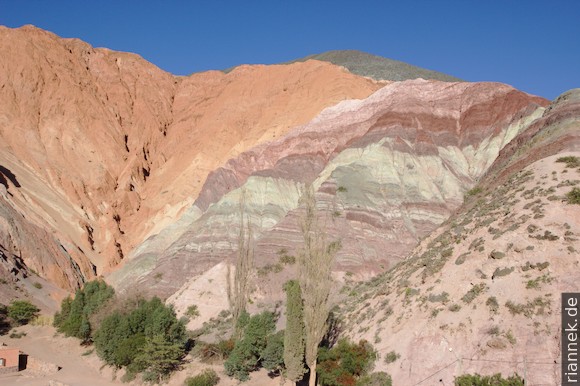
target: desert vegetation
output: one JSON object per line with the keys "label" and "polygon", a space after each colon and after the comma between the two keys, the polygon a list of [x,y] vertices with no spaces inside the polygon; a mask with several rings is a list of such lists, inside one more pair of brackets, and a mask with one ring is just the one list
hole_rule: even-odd
{"label": "desert vegetation", "polygon": [[181,360],[185,354],[188,340],[184,324],[176,319],[173,309],[166,306],[157,296],[149,300],[138,297],[123,299],[116,297],[113,288],[102,281],[91,281],[77,291],[74,298],[68,297],[62,301],[60,311],[54,315],[54,325],[63,335],[79,338],[84,345],[93,345],[97,354],[107,364],[119,369],[124,368],[126,371],[123,380],[134,380],[138,374],[142,374],[142,380],[156,383],[167,377],[181,365]]}
{"label": "desert vegetation", "polygon": [[[7,306],[0,303],[0,335],[8,333],[12,327],[16,327],[24,325],[36,319],[39,314],[39,308],[26,300],[14,300]],[[12,331],[11,337],[20,337],[16,331]]]}

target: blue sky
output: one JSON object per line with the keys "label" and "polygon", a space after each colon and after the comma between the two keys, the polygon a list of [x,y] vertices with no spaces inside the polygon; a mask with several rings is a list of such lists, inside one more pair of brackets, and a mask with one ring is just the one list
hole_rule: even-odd
{"label": "blue sky", "polygon": [[572,0],[545,1],[526,0],[386,1],[297,0],[239,1],[120,1],[50,1],[0,0],[0,24],[11,27],[32,24],[65,37],[77,37],[95,46],[137,53],[166,71],[181,75],[212,69],[222,69],[244,63],[276,63],[335,49],[356,49],[446,73],[471,81],[498,81],[510,84],[524,91],[552,99],[570,88],[580,87],[580,1]]}

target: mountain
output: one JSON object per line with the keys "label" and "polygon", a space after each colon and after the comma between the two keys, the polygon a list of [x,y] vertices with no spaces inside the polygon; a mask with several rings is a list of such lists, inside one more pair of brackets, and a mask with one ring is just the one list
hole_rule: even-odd
{"label": "mountain", "polygon": [[[282,136],[294,126],[308,122],[321,110],[345,99],[364,98],[382,86],[378,83],[358,77],[330,64],[317,61],[277,66],[242,66],[228,74],[214,71],[179,77],[168,74],[136,55],[92,47],[78,39],[64,39],[30,25],[18,29],[0,28],[0,167],[15,180],[3,179],[8,193],[1,198],[0,205],[22,214],[23,219],[48,233],[55,247],[44,257],[29,249],[36,244],[44,244],[46,236],[32,237],[33,232],[23,232],[12,214],[5,214],[1,233],[9,238],[1,243],[8,255],[18,256],[41,276],[71,291],[85,280],[113,269],[145,238],[175,220],[195,199],[209,173],[232,157],[258,144]],[[79,268],[69,272],[72,260]]]}
{"label": "mountain", "polygon": [[[346,101],[325,110],[308,124],[297,128],[278,140],[263,144],[242,154],[210,174],[194,204],[179,221],[138,247],[134,258],[110,276],[109,280],[120,288],[131,288],[136,284],[168,297],[188,281],[235,254],[240,220],[239,204],[241,193],[245,192],[245,205],[256,241],[256,292],[263,298],[279,296],[285,278],[292,276],[293,267],[279,264],[280,255],[301,253],[301,237],[297,220],[300,216],[299,199],[304,184],[313,184],[317,191],[318,206],[329,216],[324,220],[331,238],[342,240],[343,247],[337,257],[335,271],[363,276],[388,270],[402,259],[424,238],[461,205],[464,194],[488,168],[506,144],[541,113],[547,101],[523,93],[505,85],[493,83],[448,83],[436,81],[413,80],[389,84],[362,101]],[[269,278],[275,286],[267,284]]]}
{"label": "mountain", "polygon": [[[413,384],[424,379],[451,384],[458,373],[518,373],[534,384],[558,384],[560,380],[560,293],[580,291],[578,276],[580,241],[580,206],[571,202],[568,195],[580,182],[580,88],[562,95],[544,110],[541,116],[513,139],[503,150],[460,207],[444,224],[422,241],[412,253],[393,269],[362,284],[351,284],[342,312],[346,321],[344,331],[354,339],[365,339],[375,343],[381,357],[375,369],[387,371],[402,384]],[[394,361],[386,359],[389,352],[395,352],[399,357]]]}
{"label": "mountain", "polygon": [[435,71],[422,68],[399,61],[386,58],[370,54],[356,50],[334,50],[318,54],[310,55],[306,57],[289,62],[303,62],[309,60],[318,60],[332,63],[346,68],[352,73],[358,75],[372,78],[378,80],[400,81],[420,78],[438,80],[448,82],[458,82],[463,80],[458,78]]}
{"label": "mountain", "polygon": [[184,77],[168,74],[134,54],[117,52],[27,26],[18,29],[0,28],[0,303],[23,297],[34,301],[46,311],[53,311],[60,299],[93,277],[102,276],[121,293],[147,293],[167,299],[181,317],[191,305],[197,305],[200,316],[188,325],[207,332],[228,306],[225,281],[228,268],[236,255],[242,214],[252,230],[254,253],[249,310],[277,309],[284,303],[283,283],[296,276],[296,257],[302,249],[300,196],[307,185],[314,187],[320,219],[330,239],[342,242],[333,269],[335,284],[332,296],[342,323],[342,334],[355,340],[366,339],[378,349],[377,371],[387,371],[398,384],[453,383],[453,376],[468,372],[488,373],[517,371],[533,383],[556,384],[559,378],[559,292],[578,292],[580,209],[570,198],[580,181],[580,90],[571,90],[552,102],[499,83],[470,83],[354,51],[333,52],[291,64],[239,66],[229,72],[211,71]]}

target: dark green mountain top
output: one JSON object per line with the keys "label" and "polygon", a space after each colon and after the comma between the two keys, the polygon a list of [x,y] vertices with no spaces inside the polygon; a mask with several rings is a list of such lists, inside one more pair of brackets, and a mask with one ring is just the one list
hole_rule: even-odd
{"label": "dark green mountain top", "polygon": [[429,79],[452,82],[462,81],[461,79],[435,71],[425,69],[399,61],[381,57],[356,50],[336,50],[312,55],[294,60],[287,63],[302,62],[311,59],[329,62],[347,68],[351,73],[372,78],[376,80],[384,80],[399,81],[418,78]]}

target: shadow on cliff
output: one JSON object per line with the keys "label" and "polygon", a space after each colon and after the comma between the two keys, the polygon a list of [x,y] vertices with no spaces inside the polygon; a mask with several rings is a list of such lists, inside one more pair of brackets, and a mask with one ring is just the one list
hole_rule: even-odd
{"label": "shadow on cliff", "polygon": [[21,186],[16,177],[9,169],[1,165],[0,166],[0,184],[4,185],[7,189],[9,188],[8,183],[8,179],[16,188],[20,188]]}

